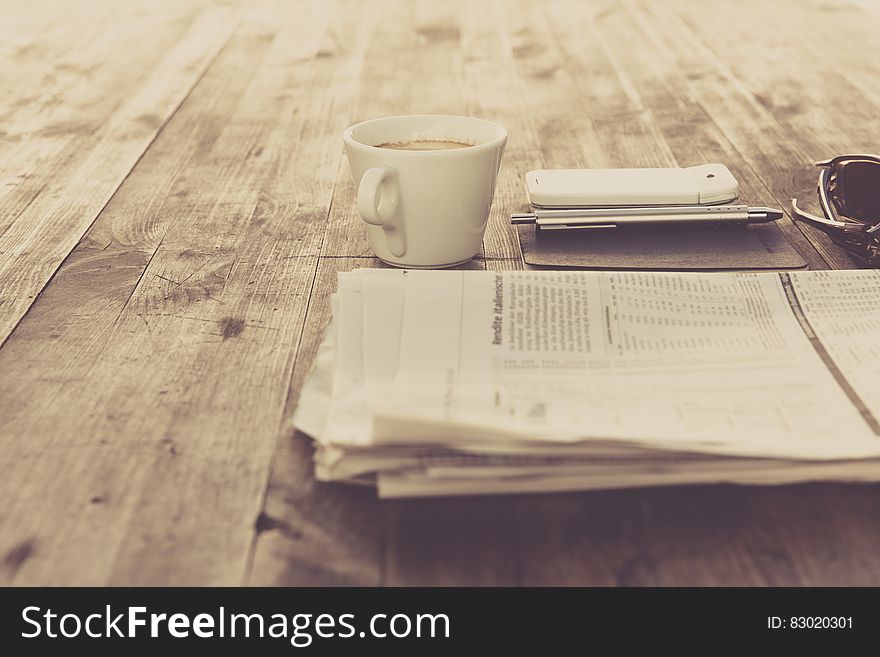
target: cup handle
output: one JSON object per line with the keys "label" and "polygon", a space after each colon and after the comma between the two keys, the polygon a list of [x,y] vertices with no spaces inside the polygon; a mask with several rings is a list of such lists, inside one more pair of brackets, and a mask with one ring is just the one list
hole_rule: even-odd
{"label": "cup handle", "polygon": [[383,228],[388,249],[394,256],[401,257],[406,253],[405,235],[398,188],[398,171],[390,167],[374,167],[367,170],[361,178],[358,189],[358,212],[366,223]]}

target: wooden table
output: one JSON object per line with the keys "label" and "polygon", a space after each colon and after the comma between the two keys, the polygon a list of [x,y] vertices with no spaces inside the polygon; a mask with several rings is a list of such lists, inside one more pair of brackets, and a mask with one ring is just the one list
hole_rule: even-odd
{"label": "wooden table", "polygon": [[[6,2],[0,23],[0,558],[0,581],[15,584],[474,584],[479,585],[880,584],[880,488],[871,485],[697,486],[552,495],[380,502],[367,490],[314,482],[309,441],[291,430],[290,418],[328,316],[328,299],[338,271],[376,265],[356,211],[340,134],[353,121],[397,113],[453,113],[486,117],[507,126],[510,136],[482,254],[470,268],[519,268],[518,245],[506,217],[523,206],[522,173],[536,167],[668,166],[720,161],[732,168],[747,202],[788,207],[791,197],[815,201],[815,160],[839,153],[880,151],[880,6],[871,1],[540,1],[218,2],[48,2]],[[821,236],[786,221],[782,227],[815,268],[852,266]]]}

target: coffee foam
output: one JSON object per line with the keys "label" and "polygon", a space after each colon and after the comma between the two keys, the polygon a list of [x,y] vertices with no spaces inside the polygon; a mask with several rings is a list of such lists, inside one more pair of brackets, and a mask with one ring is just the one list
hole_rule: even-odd
{"label": "coffee foam", "polygon": [[476,140],[458,136],[449,136],[445,133],[436,134],[433,130],[427,130],[425,131],[419,131],[411,133],[410,137],[402,139],[393,140],[393,143],[404,143],[424,141],[444,141],[455,142],[469,146],[477,146],[480,142]]}

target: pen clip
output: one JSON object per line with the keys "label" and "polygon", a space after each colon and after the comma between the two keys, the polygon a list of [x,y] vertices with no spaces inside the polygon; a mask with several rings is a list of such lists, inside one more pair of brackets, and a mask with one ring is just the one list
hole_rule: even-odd
{"label": "pen clip", "polygon": [[613,223],[603,224],[579,224],[575,223],[567,224],[542,224],[539,219],[536,223],[536,230],[540,232],[562,230],[587,229],[614,229],[618,228],[618,225]]}

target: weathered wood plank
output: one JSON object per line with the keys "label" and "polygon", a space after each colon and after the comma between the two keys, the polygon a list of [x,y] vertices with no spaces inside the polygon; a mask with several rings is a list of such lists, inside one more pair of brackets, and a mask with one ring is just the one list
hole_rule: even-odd
{"label": "weathered wood plank", "polygon": [[[664,140],[678,166],[689,166],[719,161],[730,168],[740,185],[740,201],[756,205],[776,205],[772,192],[748,164],[744,163],[733,145],[718,128],[688,85],[684,76],[670,64],[669,59],[652,48],[651,34],[646,34],[647,27],[637,21],[626,11],[618,11],[612,2],[606,12],[600,6],[589,10],[583,8],[565,20],[559,14],[557,22],[564,34],[556,41],[567,50],[569,60],[575,67],[582,68],[605,57],[614,62],[614,70],[621,79],[621,85],[642,109],[658,133],[652,138]],[[822,269],[828,266],[792,221],[787,217],[777,224],[813,268]],[[587,40],[579,38],[584,32],[595,37]],[[644,47],[633,49],[631,43],[641,43]],[[628,127],[622,123],[619,127],[624,132]],[[661,160],[651,166],[662,166]],[[650,135],[640,141],[650,141]]]}
{"label": "weathered wood plank", "polygon": [[[880,148],[880,96],[875,85],[867,82],[880,74],[880,41],[873,30],[853,18],[860,13],[854,8],[817,6],[814,11],[791,11],[786,14],[785,29],[779,29],[778,8],[759,5],[749,17],[724,5],[709,14],[705,22],[693,19],[694,3],[683,2],[679,11],[682,19],[709,50],[729,67],[732,73],[777,122],[789,141],[800,146],[810,159],[791,165],[811,172],[815,181],[819,174],[811,167],[814,161],[844,153],[877,152]],[[821,232],[799,224],[805,233],[824,248],[840,253]],[[802,206],[820,212],[814,189],[808,195],[798,197]],[[831,49],[826,35],[830,31],[849,36]],[[842,61],[859,61],[857,66],[841,66]],[[848,57],[841,58],[843,47]]]}
{"label": "weathered wood plank", "polygon": [[[674,12],[660,10],[650,3],[627,2],[625,9],[646,35],[645,47],[650,49],[660,61],[685,79],[693,95],[728,141],[734,146],[744,162],[756,172],[773,195],[779,205],[787,209],[792,198],[807,198],[815,193],[815,172],[810,170],[812,159],[800,143],[792,140],[776,120],[733,73],[728,65],[717,57],[693,32],[680,16]],[[826,239],[817,238],[814,231],[807,231],[807,236],[826,262],[834,268],[851,268],[853,263]],[[664,26],[662,35],[654,28],[658,23]]]}
{"label": "weathered wood plank", "polygon": [[300,433],[294,433],[290,421],[303,382],[311,366],[331,316],[330,297],[335,288],[338,272],[364,267],[380,267],[382,262],[372,258],[321,258],[309,298],[308,317],[299,346],[291,380],[286,416],[272,462],[272,470],[260,521],[257,525],[253,558],[247,581],[255,585],[377,585],[381,582],[383,567],[383,533],[382,510],[372,489],[316,482],[313,476],[311,439]]}
{"label": "weathered wood plank", "polygon": [[532,119],[519,99],[529,92],[513,72],[515,64],[509,40],[499,22],[497,2],[481,2],[460,4],[461,49],[463,58],[463,79],[468,114],[479,116],[495,121],[508,130],[508,140],[496,186],[496,191],[483,244],[486,259],[520,258],[520,248],[516,233],[509,221],[510,213],[521,212],[527,203],[523,181],[526,171],[543,168],[543,159]]}
{"label": "weathered wood plank", "polygon": [[[150,12],[144,3],[118,4],[116,11],[108,11],[112,5],[100,2],[85,2],[67,17],[41,24],[35,11],[22,5],[4,14],[22,15],[33,24],[21,26],[22,32],[17,40],[12,34],[2,41],[9,44],[4,60],[9,62],[0,85],[0,115],[4,123],[0,137],[0,235],[6,231],[16,218],[52,181],[63,181],[66,171],[81,161],[94,144],[94,137],[108,118],[143,81],[157,63],[160,53],[179,41],[196,11],[195,5],[185,2],[175,7],[176,11]],[[138,38],[143,31],[150,28],[156,31],[155,43]],[[122,22],[116,30],[107,27]]]}
{"label": "weathered wood plank", "polygon": [[519,79],[519,96],[510,100],[522,104],[525,114],[530,117],[540,151],[536,154],[546,168],[579,168],[587,166],[600,167],[608,164],[594,125],[582,103],[566,64],[551,39],[550,27],[540,5],[520,2],[512,9],[508,3],[497,1],[494,5],[494,20],[500,26],[502,47],[512,55],[512,66],[507,61],[501,75],[508,71]]}
{"label": "weathered wood plank", "polygon": [[[1,438],[19,466],[4,480],[3,552],[25,543],[33,546],[28,559],[2,577],[13,582],[239,583],[248,559],[316,264],[323,217],[330,200],[338,153],[328,138],[350,103],[344,84],[329,94],[298,94],[299,87],[314,88],[350,74],[346,64],[357,49],[340,43],[340,35],[356,32],[358,12],[342,11],[330,31],[322,2],[258,5],[204,81],[204,93],[194,93],[108,206],[76,259],[58,275],[59,292],[100,288],[101,294],[78,295],[83,307],[55,294],[52,284],[0,353],[10,367],[0,366],[4,417],[10,417]],[[41,349],[55,350],[59,366],[22,379],[14,378]],[[28,500],[41,499],[41,514],[28,513]],[[58,471],[74,473],[75,481],[55,476]],[[150,192],[162,198],[143,207]],[[60,554],[79,556],[62,562]],[[52,344],[69,348],[67,356]]]}
{"label": "weathered wood plank", "polygon": [[877,485],[810,484],[774,487],[694,486],[594,492],[572,495],[533,496],[521,498],[517,505],[527,508],[533,522],[518,531],[523,564],[529,564],[522,581],[526,585],[729,586],[876,585],[880,578],[880,566],[870,554],[869,542],[876,539]]}
{"label": "weathered wood plank", "polygon": [[[123,40],[112,49],[94,52],[94,59],[107,62],[95,72],[77,72],[78,82],[61,102],[70,116],[56,121],[50,111],[46,122],[40,118],[31,126],[27,116],[4,125],[4,142],[13,142],[22,136],[22,143],[15,146],[16,153],[28,152],[30,134],[36,129],[38,133],[33,162],[41,167],[38,186],[26,182],[20,193],[16,183],[0,192],[11,195],[14,205],[4,205],[0,239],[0,345],[5,340],[63,260],[72,249],[188,92],[227,39],[235,22],[235,9],[219,6],[205,9],[177,40],[167,41],[161,34],[170,28],[156,29],[156,40],[132,39],[132,32],[122,31]],[[96,101],[102,105],[102,92],[117,100],[105,111],[90,115],[88,106]],[[144,43],[144,56],[130,60],[122,54],[129,49],[138,52],[132,41]],[[171,35],[175,34],[176,21],[169,19]],[[140,33],[147,27],[134,22]],[[27,176],[29,169],[25,168],[17,174]],[[151,53],[163,53],[158,60]]]}
{"label": "weathered wood plank", "polygon": [[551,6],[549,11],[550,37],[559,50],[585,113],[593,121],[602,151],[611,167],[667,167],[680,165],[636,88],[629,72],[625,70],[616,46],[622,41],[613,30],[603,29],[593,17],[593,12],[603,16],[614,14],[614,4],[594,3],[585,11],[575,5],[562,11]]}
{"label": "weathered wood plank", "polygon": [[729,5],[719,5],[716,10],[708,13],[705,21],[693,20],[697,4],[692,0],[675,0],[675,6],[682,18],[718,57],[723,60],[764,106],[800,141],[805,130],[818,146],[847,147],[864,143],[876,147],[877,107],[880,102],[880,90],[872,82],[880,72],[880,36],[875,28],[880,4],[873,0],[860,6],[854,3],[813,3],[785,13],[783,22],[779,6],[758,3],[750,12],[738,12]]}
{"label": "weathered wood plank", "polygon": [[385,531],[388,544],[383,584],[391,586],[511,586],[518,583],[517,537],[511,499],[489,498],[459,498],[420,500],[400,500],[381,502],[386,519]]}

